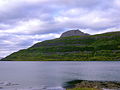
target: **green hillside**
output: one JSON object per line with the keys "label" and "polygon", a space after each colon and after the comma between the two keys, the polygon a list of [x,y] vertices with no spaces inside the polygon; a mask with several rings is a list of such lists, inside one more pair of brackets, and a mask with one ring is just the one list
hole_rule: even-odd
{"label": "green hillside", "polygon": [[82,36],[74,36],[59,38],[51,40],[48,40],[38,43],[27,49],[21,50],[10,55],[3,59],[1,60],[18,61],[112,61],[120,60],[120,32],[112,32],[108,33],[94,35]]}

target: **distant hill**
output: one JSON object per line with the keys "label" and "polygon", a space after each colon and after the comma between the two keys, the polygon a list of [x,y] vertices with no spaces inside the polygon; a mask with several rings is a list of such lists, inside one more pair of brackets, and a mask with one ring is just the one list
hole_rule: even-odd
{"label": "distant hill", "polygon": [[[9,61],[113,61],[120,60],[120,31],[116,32],[110,32],[101,34],[93,35],[86,34],[82,33],[82,35],[70,35],[62,36],[59,38],[51,40],[47,40],[42,42],[37,43],[31,47],[27,49],[21,50],[17,52],[13,53],[10,55],[2,59],[2,60]],[[77,32],[79,32],[78,30]],[[81,34],[81,31],[80,32]]]}
{"label": "distant hill", "polygon": [[4,57],[0,57],[0,61],[2,58]]}

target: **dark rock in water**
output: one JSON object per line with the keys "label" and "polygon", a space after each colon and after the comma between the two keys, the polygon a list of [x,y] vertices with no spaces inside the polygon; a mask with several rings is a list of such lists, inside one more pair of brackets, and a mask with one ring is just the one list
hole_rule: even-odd
{"label": "dark rock in water", "polygon": [[72,30],[65,32],[60,36],[63,37],[76,36],[82,36],[89,35],[89,34],[82,32],[79,30]]}
{"label": "dark rock in water", "polygon": [[3,89],[3,87],[0,87],[0,89]]}

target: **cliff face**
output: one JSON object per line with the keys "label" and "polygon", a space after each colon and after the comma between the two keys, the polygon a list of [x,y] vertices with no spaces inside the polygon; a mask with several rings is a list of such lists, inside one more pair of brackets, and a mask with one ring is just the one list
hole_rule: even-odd
{"label": "cliff face", "polygon": [[65,32],[60,36],[63,37],[76,36],[82,36],[89,35],[89,34],[82,32],[78,30],[72,30]]}

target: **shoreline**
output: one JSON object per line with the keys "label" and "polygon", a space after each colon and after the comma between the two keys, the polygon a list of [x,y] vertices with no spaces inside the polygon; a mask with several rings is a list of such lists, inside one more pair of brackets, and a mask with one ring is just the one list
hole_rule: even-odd
{"label": "shoreline", "polygon": [[65,83],[63,87],[67,89],[65,90],[120,90],[120,82],[118,81],[96,81],[82,80],[72,80],[74,81],[69,81]]}

